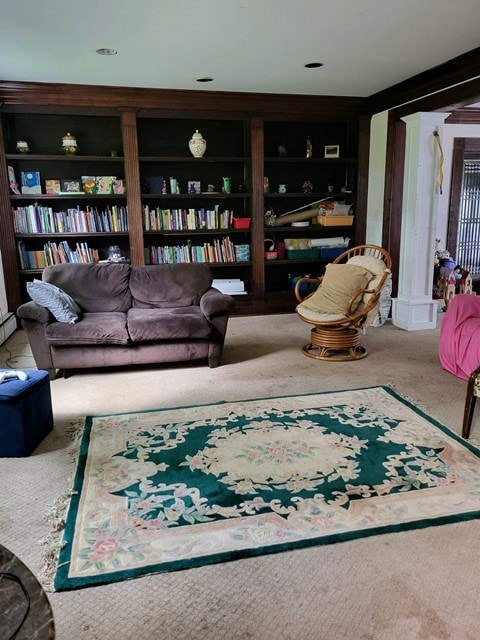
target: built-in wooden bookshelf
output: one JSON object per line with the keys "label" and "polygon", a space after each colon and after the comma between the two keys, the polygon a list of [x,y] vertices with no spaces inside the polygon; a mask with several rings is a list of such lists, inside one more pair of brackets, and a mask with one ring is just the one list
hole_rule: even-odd
{"label": "built-in wooden bookshelf", "polygon": [[[213,267],[214,277],[243,279],[248,294],[239,300],[240,313],[261,313],[292,310],[295,303],[288,276],[322,271],[327,261],[323,259],[265,261],[265,240],[281,241],[300,232],[290,226],[265,227],[264,212],[272,207],[277,215],[312,201],[330,197],[353,205],[356,226],[347,229],[353,240],[362,241],[362,220],[365,215],[366,193],[356,190],[364,168],[359,158],[359,112],[363,103],[362,99],[295,96],[279,96],[89,87],[87,92],[77,85],[0,84],[1,115],[0,166],[0,239],[10,308],[14,310],[25,297],[25,282],[41,272],[43,261],[37,257],[44,251],[46,265],[55,259],[55,248],[66,246],[83,259],[106,259],[109,245],[119,245],[123,255],[134,265],[181,260],[204,260]],[[45,180],[80,180],[86,176],[114,176],[124,187],[124,192],[103,194],[70,193],[46,194]],[[12,168],[18,183],[23,172],[40,172],[42,194],[15,194],[9,187],[8,167]],[[197,128],[208,143],[203,158],[193,158],[187,143]],[[310,237],[333,236],[343,230],[312,225],[301,231]],[[61,154],[62,137],[68,132],[76,137],[79,151],[74,155]],[[331,145],[339,147],[339,158],[324,157],[324,147]],[[18,153],[15,142],[27,139],[31,154]],[[313,156],[306,159],[305,148],[307,135],[312,139]],[[231,178],[231,192],[226,194],[222,188],[225,176]],[[305,180],[314,184],[310,192],[301,190]],[[287,193],[278,194],[278,184],[287,184]],[[264,191],[264,177],[269,177],[270,191]],[[286,155],[278,155],[279,144],[286,148]],[[249,223],[236,225],[236,219],[249,219]],[[25,255],[38,258],[32,263],[25,260]],[[175,179],[178,189],[172,188],[171,178]]]}

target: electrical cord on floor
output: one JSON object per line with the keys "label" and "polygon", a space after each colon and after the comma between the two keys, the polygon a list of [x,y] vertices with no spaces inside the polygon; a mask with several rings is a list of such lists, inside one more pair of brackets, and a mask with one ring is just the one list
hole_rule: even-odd
{"label": "electrical cord on floor", "polygon": [[15,354],[6,346],[7,338],[5,327],[4,315],[0,308],[0,330],[2,333],[0,336],[0,350],[4,349],[6,351],[7,355],[4,368],[20,368],[19,366],[18,359],[23,357],[21,355]]}
{"label": "electrical cord on floor", "polygon": [[25,599],[26,607],[22,618],[20,622],[12,634],[4,640],[14,640],[21,629],[25,621],[30,610],[30,598],[28,593],[22,581],[16,575],[9,572],[0,572],[0,578],[2,578],[13,581],[19,585],[23,593]]}

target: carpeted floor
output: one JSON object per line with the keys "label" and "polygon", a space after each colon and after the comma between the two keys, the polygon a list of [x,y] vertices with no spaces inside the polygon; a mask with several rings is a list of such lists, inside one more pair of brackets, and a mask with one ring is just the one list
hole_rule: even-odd
{"label": "carpeted floor", "polygon": [[[478,550],[480,522],[472,521],[351,541],[150,576],[109,585],[50,594],[59,640],[130,639],[253,640],[472,640],[478,637],[478,607],[476,598],[480,561]],[[371,350],[367,359],[349,363],[318,363],[303,356],[299,349],[308,339],[308,327],[293,315],[233,318],[229,324],[223,366],[216,369],[196,365],[147,367],[135,369],[81,372],[51,384],[56,428],[29,459],[0,459],[0,543],[10,549],[35,573],[41,571],[42,541],[50,531],[44,517],[67,487],[75,466],[69,453],[71,423],[85,415],[152,409],[160,407],[388,384],[459,434],[461,426],[466,383],[441,369],[437,357],[438,330],[406,332],[390,325],[369,329],[362,342]],[[31,367],[23,332],[17,332],[5,346],[0,347],[0,365]],[[480,437],[480,418],[473,417],[472,437]]]}

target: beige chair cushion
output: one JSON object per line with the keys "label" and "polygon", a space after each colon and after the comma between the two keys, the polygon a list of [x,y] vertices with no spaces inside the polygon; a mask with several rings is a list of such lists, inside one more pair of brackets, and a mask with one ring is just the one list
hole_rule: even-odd
{"label": "beige chair cushion", "polygon": [[[328,264],[320,287],[310,297],[305,300],[297,307],[300,312],[304,309],[313,311],[317,314],[334,314],[342,316],[346,315],[350,300],[355,293],[366,288],[368,284],[373,278],[373,273],[364,267],[348,264]],[[352,307],[353,311],[363,299],[360,295]]]}
{"label": "beige chair cushion", "polygon": [[[368,285],[368,289],[372,291],[378,287],[385,273],[386,267],[385,263],[379,258],[367,255],[357,255],[359,256],[354,256],[348,260],[347,264],[357,265],[369,270],[375,277],[371,279]],[[370,293],[365,293],[361,301],[360,308],[361,309],[367,304],[372,294]]]}

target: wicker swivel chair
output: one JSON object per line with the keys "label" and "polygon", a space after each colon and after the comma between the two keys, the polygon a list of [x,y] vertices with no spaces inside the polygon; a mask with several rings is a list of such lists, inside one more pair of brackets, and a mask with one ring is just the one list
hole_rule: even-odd
{"label": "wicker swivel chair", "polygon": [[[360,330],[368,319],[377,310],[380,292],[391,272],[391,257],[384,248],[366,244],[349,249],[337,257],[331,264],[327,265],[324,276],[317,278],[305,277],[298,280],[295,289],[295,295],[299,303],[296,310],[300,319],[312,325],[310,342],[301,349],[306,356],[319,360],[342,361],[357,360],[367,356],[367,351],[360,343]],[[302,286],[304,282],[319,285],[314,292],[302,297]]]}

